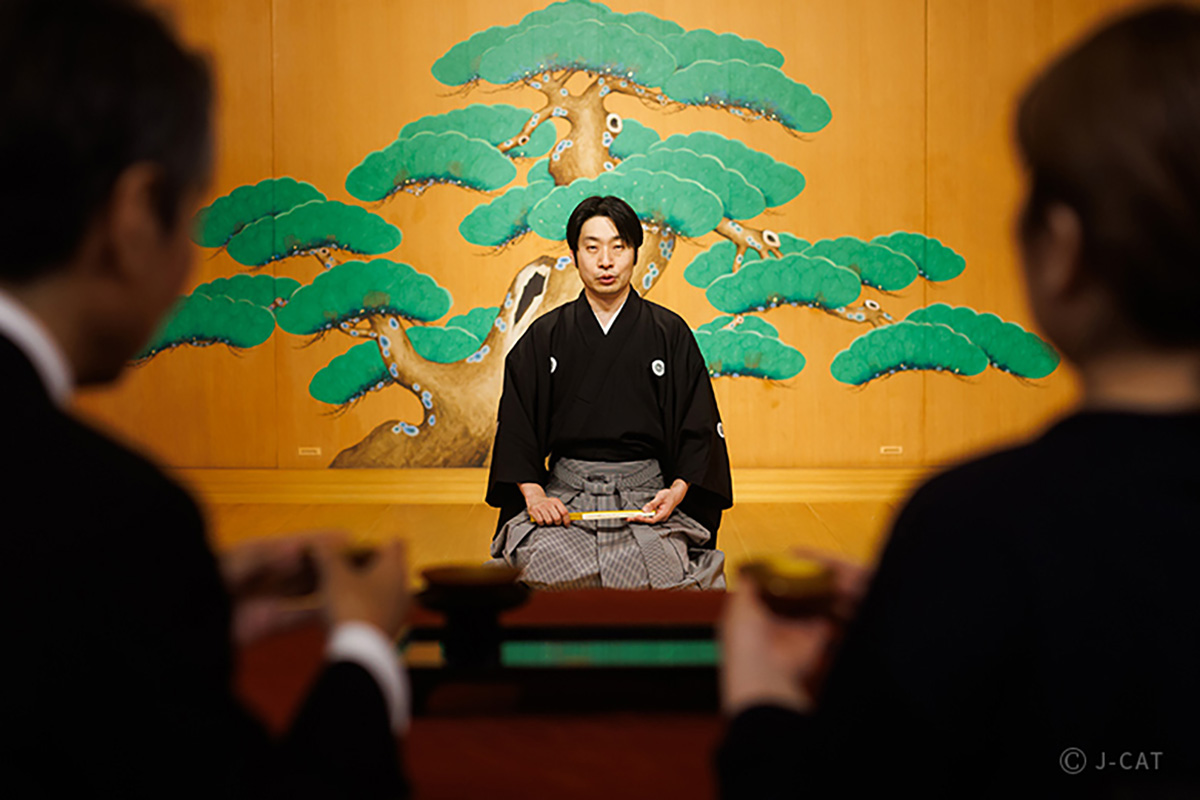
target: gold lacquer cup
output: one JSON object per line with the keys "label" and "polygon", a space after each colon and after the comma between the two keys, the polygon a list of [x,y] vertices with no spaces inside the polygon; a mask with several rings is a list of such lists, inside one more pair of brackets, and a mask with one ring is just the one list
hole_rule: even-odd
{"label": "gold lacquer cup", "polygon": [[740,572],[755,583],[765,605],[774,613],[780,616],[794,618],[831,615],[837,598],[834,573],[827,565],[812,559],[791,556],[773,555],[752,560],[742,566]]}

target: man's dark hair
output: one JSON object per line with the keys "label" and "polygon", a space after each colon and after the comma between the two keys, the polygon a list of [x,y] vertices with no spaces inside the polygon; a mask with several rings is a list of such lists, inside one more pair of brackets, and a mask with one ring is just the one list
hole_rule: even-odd
{"label": "man's dark hair", "polygon": [[612,220],[622,241],[634,250],[634,264],[637,258],[637,250],[642,245],[644,235],[641,223],[631,206],[623,200],[614,196],[591,196],[580,202],[571,214],[566,227],[566,240],[573,256],[577,256],[580,233],[585,222],[594,217],[606,217]]}
{"label": "man's dark hair", "polygon": [[1196,324],[1195,302],[1200,293],[1200,9],[1170,4],[1134,13],[1103,27],[1049,66],[1028,88],[1019,105],[1016,130],[1019,148],[1030,173],[1031,188],[1022,219],[1023,236],[1032,237],[1044,226],[1047,208],[1059,202],[1073,209],[1082,223],[1083,265],[1105,283],[1119,303],[1126,320],[1151,341],[1168,346],[1200,345],[1200,325]]}
{"label": "man's dark hair", "polygon": [[5,243],[0,262],[0,280],[22,282],[40,277],[67,261],[77,250],[89,224],[108,201],[118,175],[135,163],[150,162],[162,169],[155,202],[164,227],[173,223],[185,192],[203,187],[211,167],[210,107],[212,91],[207,67],[199,57],[183,50],[157,17],[131,3],[117,0],[0,0],[0,189],[0,240]]}

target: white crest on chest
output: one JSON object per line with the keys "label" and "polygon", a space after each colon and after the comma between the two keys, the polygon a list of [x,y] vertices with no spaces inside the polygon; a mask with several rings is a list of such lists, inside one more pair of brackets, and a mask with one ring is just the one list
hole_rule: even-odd
{"label": "white crest on chest", "polygon": [[651,370],[656,376],[661,377],[665,374],[665,362],[661,359],[656,359],[651,362]]}
{"label": "white crest on chest", "polygon": [[725,436],[722,423],[718,422],[716,426],[716,431],[720,438],[724,439]]}
{"label": "white crest on chest", "polygon": [[552,374],[556,371],[558,364],[557,360],[554,356],[550,356],[550,373]]}

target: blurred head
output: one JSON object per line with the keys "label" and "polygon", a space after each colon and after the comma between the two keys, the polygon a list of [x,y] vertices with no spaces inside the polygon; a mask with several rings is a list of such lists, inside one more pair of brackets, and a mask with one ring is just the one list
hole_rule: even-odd
{"label": "blurred head", "polygon": [[0,286],[29,295],[52,287],[89,341],[87,359],[74,365],[80,383],[110,380],[149,336],[185,282],[192,258],[188,238],[189,220],[209,176],[211,160],[210,79],[203,61],[182,49],[160,21],[134,4],[115,0],[0,0],[0,222]]}
{"label": "blurred head", "polygon": [[1200,294],[1200,9],[1165,5],[1135,13],[1110,23],[1058,58],[1035,79],[1019,102],[1016,135],[1028,182],[1019,233],[1031,302],[1040,327],[1070,359],[1077,361],[1117,348],[1195,349],[1200,346],[1200,326],[1196,325],[1195,301]]}
{"label": "blurred head", "polygon": [[625,201],[613,196],[593,196],[584,200],[575,208],[567,223],[567,240],[583,283],[588,293],[597,297],[620,297],[629,285],[637,258],[637,251],[643,240],[642,224],[633,210]]}

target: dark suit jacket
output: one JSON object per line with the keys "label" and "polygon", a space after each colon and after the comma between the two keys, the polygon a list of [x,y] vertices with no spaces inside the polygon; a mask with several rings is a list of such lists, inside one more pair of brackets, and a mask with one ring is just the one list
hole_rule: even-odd
{"label": "dark suit jacket", "polygon": [[918,490],[899,516],[867,596],[848,631],[811,716],[765,706],[746,710],[733,720],[718,757],[722,798],[861,797],[914,791],[920,797],[1200,798],[1200,603],[1196,598],[1196,566],[1200,561],[1200,474],[1194,459],[1200,444],[1200,413],[1165,415],[1090,412],[1068,417],[1032,443],[949,470]]}
{"label": "dark suit jacket", "polygon": [[202,518],[189,496],[150,463],[60,411],[50,400],[28,358],[7,339],[0,336],[0,428],[7,467],[0,485],[5,673],[0,691],[4,745],[0,782],[7,797],[233,797],[250,796],[395,797],[407,794],[383,694],[367,670],[353,663],[332,664],[322,673],[284,741],[273,741],[235,700],[231,684],[230,605],[206,540]]}

